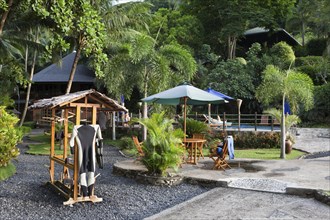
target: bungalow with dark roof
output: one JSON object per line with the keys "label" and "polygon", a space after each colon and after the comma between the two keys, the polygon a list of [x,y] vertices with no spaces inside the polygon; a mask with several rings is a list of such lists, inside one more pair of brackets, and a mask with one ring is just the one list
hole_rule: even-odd
{"label": "bungalow with dark roof", "polygon": [[248,30],[244,32],[243,37],[237,43],[247,49],[254,43],[257,42],[266,47],[271,47],[275,44],[282,41],[286,42],[287,44],[291,46],[296,46],[301,44],[289,33],[284,29],[280,28],[271,31],[271,30],[264,28],[260,27],[256,27]]}
{"label": "bungalow with dark roof", "polygon": [[[33,82],[31,94],[31,100],[34,99],[48,98],[51,97],[65,94],[66,89],[74,59],[75,55],[75,51],[63,58],[60,64],[53,64],[40,71],[33,76],[32,82]],[[83,64],[78,64],[74,77],[72,85],[71,92],[75,92],[95,88],[94,84],[95,80],[95,75],[93,71]]]}

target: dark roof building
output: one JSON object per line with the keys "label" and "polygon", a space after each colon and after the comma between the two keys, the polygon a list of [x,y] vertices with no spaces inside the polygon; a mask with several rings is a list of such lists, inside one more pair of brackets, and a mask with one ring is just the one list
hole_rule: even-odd
{"label": "dark roof building", "polygon": [[[31,100],[46,98],[48,98],[65,94],[67,86],[69,79],[71,69],[75,58],[76,52],[73,52],[63,58],[60,64],[53,64],[43,69],[34,75],[32,80],[33,84],[32,85]],[[91,89],[94,89],[95,75],[93,71],[83,64],[78,64],[75,73],[71,89],[71,92],[74,92]]]}
{"label": "dark roof building", "polygon": [[[74,52],[63,58],[60,65],[58,64],[53,64],[40,71],[33,76],[33,80],[31,80],[35,83],[67,83],[69,80],[70,72],[73,64],[74,58],[76,53]],[[80,64],[78,64],[77,67],[73,81],[75,83],[94,83],[95,79],[95,75],[93,71],[89,69],[86,65]]]}
{"label": "dark roof building", "polygon": [[290,45],[291,46],[296,46],[301,44],[290,34],[284,29],[280,28],[273,31],[271,31],[267,29],[259,27],[255,27],[257,28],[250,29],[244,32],[244,36],[240,39],[239,44],[240,45],[241,45],[245,48],[249,48],[253,43],[257,42],[264,46],[270,47],[279,42],[283,41]]}

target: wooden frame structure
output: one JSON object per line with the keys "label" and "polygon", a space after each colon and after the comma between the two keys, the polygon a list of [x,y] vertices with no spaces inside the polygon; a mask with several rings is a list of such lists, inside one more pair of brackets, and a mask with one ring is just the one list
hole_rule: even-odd
{"label": "wooden frame structure", "polygon": [[[78,149],[77,145],[74,146],[75,150],[74,149],[73,162],[68,155],[68,143],[69,133],[68,129],[69,119],[69,112],[75,112],[75,124],[80,125],[83,115],[80,113],[85,110],[86,122],[88,118],[87,113],[89,110],[90,116],[90,124],[96,124],[97,118],[97,111],[107,111],[112,112],[121,111],[128,112],[125,107],[120,105],[115,101],[100,93],[92,89],[46,99],[39,100],[28,108],[31,109],[50,109],[52,113],[51,119],[51,129],[50,160],[49,172],[50,176],[49,185],[63,195],[68,200],[63,203],[65,205],[70,205],[79,202],[84,202],[88,201],[95,202],[99,202],[103,199],[93,195],[88,198],[84,198],[79,195],[78,184],[79,173],[78,154]],[[55,124],[58,119],[56,115],[57,110],[64,117],[59,119],[64,123],[64,131],[63,154],[59,155],[55,155]],[[55,163],[61,165],[63,169],[59,180],[55,180]],[[73,179],[70,178],[69,170],[73,170]]]}

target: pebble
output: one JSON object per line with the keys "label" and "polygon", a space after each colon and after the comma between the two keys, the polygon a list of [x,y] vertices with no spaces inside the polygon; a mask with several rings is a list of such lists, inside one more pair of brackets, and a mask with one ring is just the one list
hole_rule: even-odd
{"label": "pebble", "polygon": [[[136,183],[134,179],[112,175],[112,167],[115,162],[128,159],[120,154],[117,148],[105,146],[104,153],[104,169],[99,171],[101,175],[97,179],[95,187],[95,194],[99,197],[103,198],[103,202],[94,204],[90,203],[77,203],[71,206],[63,206],[65,198],[59,195],[52,189],[44,186],[49,179],[48,169],[43,165],[49,163],[49,158],[46,156],[40,156],[25,154],[27,147],[23,145],[20,145],[21,154],[14,163],[17,169],[17,174],[4,181],[0,182],[0,219],[68,219],[72,220],[77,219],[141,219],[153,215],[205,192],[211,189],[200,186],[187,184],[185,183],[169,188]],[[61,167],[57,165],[54,166],[59,171]]]}

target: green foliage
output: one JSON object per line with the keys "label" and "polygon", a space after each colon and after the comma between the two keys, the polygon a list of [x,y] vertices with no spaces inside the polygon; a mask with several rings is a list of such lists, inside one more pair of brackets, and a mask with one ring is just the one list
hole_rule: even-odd
{"label": "green foliage", "polygon": [[[56,123],[55,124],[55,132],[59,132],[64,131],[64,124],[60,122]],[[70,121],[68,121],[68,133],[71,133],[73,129],[74,125],[74,123]]]}
{"label": "green foliage", "polygon": [[0,0],[0,9],[7,10],[8,6],[5,0]]}
{"label": "green foliage", "polygon": [[280,148],[280,134],[277,132],[240,132],[242,133],[233,135],[234,138],[235,148],[242,149],[248,149],[269,148]]}
{"label": "green foliage", "polygon": [[[289,115],[287,115],[289,114],[285,115],[285,121],[284,119],[285,125],[286,137],[287,141],[289,139],[294,143],[295,143],[295,139],[293,135],[291,134],[291,130],[292,126],[297,125],[301,121],[299,117],[298,116],[293,114]],[[282,123],[281,119],[282,115],[282,111],[274,108],[266,110],[265,109],[265,113],[269,114],[274,118],[281,123]]]}
{"label": "green foliage", "polygon": [[[279,156],[279,149],[249,149],[245,150],[235,150],[235,158],[247,158],[263,160],[270,160],[279,159],[278,154]],[[287,155],[286,159],[290,160],[297,159],[306,153],[296,150],[292,150],[290,154]]]}
{"label": "green foliage", "polygon": [[[300,121],[299,117],[296,115],[285,115],[285,127],[287,132],[293,125],[296,125],[301,122]],[[281,122],[281,117],[282,113],[281,110],[280,110],[273,108],[271,109],[265,110],[265,113],[269,114],[274,117],[277,121]]]}
{"label": "green foliage", "polygon": [[12,159],[17,157],[19,154],[19,150],[16,146],[19,141],[21,141],[23,134],[19,129],[15,127],[16,123],[20,120],[15,116],[11,115],[7,113],[4,106],[0,106],[0,167],[7,166]]}
{"label": "green foliage", "polygon": [[306,56],[308,57],[303,57],[297,58],[295,62],[295,66],[297,70],[307,74],[311,77],[315,85],[321,85],[325,83],[327,83],[328,79],[330,76],[330,59],[329,57],[315,56]]}
{"label": "green foliage", "polygon": [[202,24],[205,31],[204,41],[211,45],[212,48],[216,48],[218,53],[220,53],[222,57],[228,57],[228,47],[231,47],[230,43],[235,44],[235,40],[244,33],[247,29],[256,27],[256,26],[269,28],[273,29],[277,27],[285,21],[286,17],[290,12],[296,1],[292,0],[285,1],[281,0],[266,1],[262,0],[239,0],[235,1],[221,0],[184,0],[181,6],[185,12],[198,18]]}
{"label": "green foliage", "polygon": [[150,25],[150,32],[152,37],[156,39],[161,45],[172,44],[178,44],[187,47],[198,48],[202,42],[201,38],[202,30],[201,32],[202,27],[199,21],[195,16],[191,15],[186,15],[178,10],[174,10],[162,8],[155,12],[153,19]]}
{"label": "green foliage", "polygon": [[22,126],[18,128],[23,135],[26,135],[31,132],[32,128],[33,127],[26,126]]}
{"label": "green foliage", "polygon": [[[24,71],[24,66],[17,60],[13,58],[8,57],[8,55],[3,50],[7,50],[1,46],[0,47],[0,52],[3,56],[0,56],[0,95],[1,93],[0,101],[0,105],[3,105],[8,106],[10,97],[15,94],[14,93],[14,88],[16,88],[18,84],[22,86],[25,86],[27,82]],[[8,42],[3,42],[0,35],[0,44],[7,45],[8,47]]]}
{"label": "green foliage", "polygon": [[142,163],[147,167],[149,173],[152,174],[164,176],[166,173],[167,168],[172,167],[175,171],[181,163],[181,157],[183,153],[183,148],[181,147],[183,135],[183,131],[180,129],[173,129],[172,123],[175,121],[172,119],[168,119],[164,117],[164,113],[154,113],[150,118],[142,119],[138,120],[138,122],[147,127],[148,133],[147,139],[143,142],[142,147],[145,155],[142,159]]}
{"label": "green foliage", "polygon": [[[192,137],[193,134],[196,134],[207,133],[208,129],[208,127],[206,123],[199,121],[196,120],[191,118],[186,118],[186,133],[188,137]],[[179,121],[181,127],[183,128],[183,118],[180,118]]]}
{"label": "green foliage", "polygon": [[124,137],[120,138],[120,143],[119,141],[118,147],[121,149],[130,149],[134,148],[134,143],[131,137]]}
{"label": "green foliage", "polygon": [[209,83],[209,85],[212,89],[220,91],[223,93],[233,97],[237,97],[250,99],[254,97],[254,90],[253,79],[247,72],[246,65],[245,65],[237,59],[232,59],[234,60],[220,61],[208,76],[207,80]]}
{"label": "green foliage", "polygon": [[320,39],[313,39],[309,40],[306,46],[308,53],[309,56],[322,56],[324,53],[326,49],[327,45],[327,40],[326,38]]}
{"label": "green foliage", "polygon": [[270,49],[269,53],[272,59],[272,64],[280,68],[281,69],[289,69],[293,62],[294,62],[295,58],[294,52],[291,46],[284,42],[280,42],[276,44]]}
{"label": "green foliage", "polygon": [[67,40],[74,38],[77,44],[77,49],[83,49],[85,55],[88,56],[93,55],[93,65],[97,76],[102,77],[103,75],[103,70],[102,66],[107,60],[107,56],[103,53],[104,41],[106,37],[105,31],[105,27],[95,5],[91,4],[89,0],[70,0],[66,1],[62,0],[56,1],[38,0],[34,0],[32,4],[33,9],[41,18],[46,20],[52,24],[50,28],[54,30],[54,35],[49,46],[49,51],[60,50],[67,51],[70,47],[70,41]]}
{"label": "green foliage", "polygon": [[248,75],[252,77],[253,81],[254,88],[258,87],[260,85],[262,77],[262,73],[268,63],[267,64],[268,59],[262,52],[261,45],[258,43],[253,43],[249,49],[249,50],[246,55],[247,64],[246,69]]}
{"label": "green foliage", "polygon": [[267,106],[272,103],[276,103],[280,102],[283,98],[283,96],[289,101],[292,112],[297,112],[300,104],[304,105],[305,110],[309,110],[313,105],[313,84],[311,79],[305,74],[293,71],[282,71],[278,68],[272,65],[268,65],[265,70],[262,84],[257,88],[256,95],[259,101],[260,101]]}
{"label": "green foliage", "polygon": [[176,45],[166,45],[159,48],[156,47],[155,40],[146,34],[137,33],[118,46],[105,70],[106,74],[104,80],[104,82],[109,92],[118,97],[121,93],[128,97],[132,96],[132,92],[135,87],[142,91],[143,96],[161,91],[168,88],[175,86],[180,82],[185,81],[189,81],[196,72],[196,63],[191,54],[180,46]]}
{"label": "green foliage", "polygon": [[[29,136],[31,141],[36,143],[34,144],[29,144],[29,149],[27,152],[27,153],[37,155],[49,155],[50,153],[50,138],[51,138],[49,134],[39,134],[41,135],[37,135]],[[61,143],[55,143],[55,154],[63,154],[63,149],[61,149]],[[67,151],[70,152],[70,148],[68,147]]]}
{"label": "green foliage", "polygon": [[6,167],[0,166],[0,182],[8,178],[14,174],[15,174],[16,170],[16,168],[10,161],[9,163]]}
{"label": "green foliage", "polygon": [[304,122],[321,123],[325,123],[330,124],[330,111],[329,113],[330,106],[330,102],[328,101],[330,96],[330,83],[328,83],[321,86],[316,86],[314,92],[314,107],[309,111],[302,114],[301,113],[301,118],[302,118]]}
{"label": "green foliage", "polygon": [[[48,143],[32,144],[29,145],[29,150],[27,152],[28,154],[39,155],[50,155],[50,140]],[[59,148],[61,148],[60,144],[55,144],[55,154],[61,155],[63,154],[63,150]],[[68,153],[70,153],[70,148],[67,149]]]}

